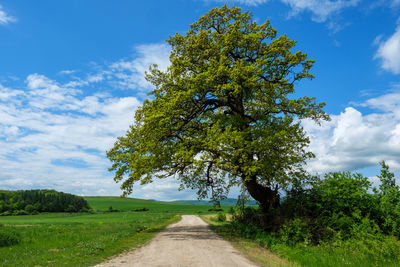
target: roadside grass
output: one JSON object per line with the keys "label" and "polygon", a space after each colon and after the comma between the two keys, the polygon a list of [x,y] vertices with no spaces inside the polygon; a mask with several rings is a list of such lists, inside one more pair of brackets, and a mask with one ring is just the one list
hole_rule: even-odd
{"label": "roadside grass", "polygon": [[244,253],[250,259],[263,266],[282,266],[333,267],[342,266],[365,267],[380,266],[391,267],[400,266],[399,262],[384,255],[392,253],[389,250],[397,250],[400,246],[400,241],[389,237],[381,243],[380,249],[377,249],[377,244],[373,244],[374,240],[351,240],[316,246],[302,243],[292,246],[282,242],[268,233],[263,236],[259,236],[254,240],[247,238],[236,229],[233,229],[230,222],[218,222],[209,215],[201,215],[201,218],[208,223],[212,229],[222,237],[232,243],[236,248]]}
{"label": "roadside grass", "polygon": [[251,260],[256,263],[262,266],[278,267],[295,266],[300,266],[296,264],[285,259],[268,249],[260,246],[259,243],[249,239],[244,238],[238,235],[231,231],[229,227],[229,221],[231,217],[228,213],[227,216],[228,222],[219,222],[215,219],[216,215],[199,215],[203,220],[210,225],[211,229],[219,235],[230,242],[234,247],[240,251]]}
{"label": "roadside grass", "polygon": [[[85,197],[91,206],[97,212],[91,213],[45,213],[36,215],[14,216],[0,216],[0,223],[5,228],[17,232],[21,237],[21,242],[16,245],[5,247],[0,247],[0,266],[8,267],[19,266],[92,266],[127,250],[141,246],[147,242],[159,231],[170,224],[179,221],[181,214],[209,214],[210,206],[197,206],[172,204],[153,201],[114,197]],[[107,212],[110,206],[115,210],[120,210],[120,212]],[[146,208],[145,211],[134,211]]]}

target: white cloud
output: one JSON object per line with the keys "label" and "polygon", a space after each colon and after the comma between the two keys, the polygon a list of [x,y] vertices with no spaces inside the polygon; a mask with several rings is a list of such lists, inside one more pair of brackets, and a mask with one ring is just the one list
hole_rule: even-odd
{"label": "white cloud", "polygon": [[381,66],[384,70],[389,71],[395,74],[400,74],[400,26],[398,26],[394,34],[386,40],[382,40],[382,36],[377,37],[374,43],[378,45],[377,51],[374,57],[375,59],[379,59],[381,62]]}
{"label": "white cloud", "polygon": [[15,22],[16,20],[16,18],[9,15],[4,11],[2,6],[0,4],[0,24],[4,24],[3,25],[7,24],[11,22]]}
{"label": "white cloud", "polygon": [[290,16],[295,16],[303,12],[307,11],[312,13],[312,20],[318,22],[324,22],[332,16],[338,13],[344,9],[349,7],[353,7],[357,5],[361,0],[338,0],[334,1],[326,0],[282,0],[280,1],[290,6],[291,9]]}
{"label": "white cloud", "polygon": [[[62,191],[85,195],[121,195],[120,186],[113,181],[113,175],[107,171],[111,164],[105,156],[106,150],[110,149],[118,136],[124,135],[132,121],[135,109],[141,104],[136,95],[152,88],[143,78],[144,72],[150,64],[156,63],[164,70],[169,64],[168,56],[169,52],[168,47],[164,45],[150,44],[136,47],[136,54],[129,60],[123,60],[105,65],[96,65],[96,70],[88,73],[80,72],[69,78],[64,76],[62,82],[37,73],[28,75],[24,81],[11,80],[7,83],[15,83],[17,89],[0,85],[0,164],[2,168],[0,175],[0,188],[13,189],[51,188]],[[154,198],[163,200],[195,198],[194,192],[190,191],[178,192],[178,183],[168,180],[163,180],[134,190],[133,197]],[[126,88],[131,89],[130,96],[117,96],[126,95],[126,91],[118,91]],[[73,74],[68,71],[59,74]]]}
{"label": "white cloud", "polygon": [[[64,88],[78,88],[90,86],[98,83],[103,82],[113,89],[130,90],[135,90],[140,91],[142,95],[153,87],[145,78],[145,73],[151,65],[156,64],[160,70],[166,70],[170,63],[169,58],[170,50],[169,45],[156,43],[156,44],[139,45],[134,47],[134,55],[128,59],[124,59],[101,66],[94,64],[97,70],[92,73],[86,74],[82,77],[75,76],[68,82],[64,84]],[[63,71],[58,74],[70,74],[76,72],[67,71]]]}
{"label": "white cloud", "polygon": [[346,108],[343,112],[338,115],[332,115],[332,121],[323,123],[322,127],[318,127],[314,123],[307,121],[303,122],[305,130],[309,133],[311,141],[310,149],[316,154],[316,158],[309,162],[309,169],[313,172],[324,173],[329,171],[350,170],[359,170],[371,166],[377,166],[381,160],[386,160],[392,169],[396,170],[400,170],[400,100],[400,93],[393,93],[370,99],[361,104],[361,106],[377,110],[378,112],[365,115],[355,108],[351,107]]}
{"label": "white cloud", "polygon": [[154,64],[158,65],[159,69],[164,70],[168,67],[170,63],[169,59],[170,49],[168,45],[164,44],[151,44],[147,45],[140,45],[135,47],[136,55],[134,59],[130,60],[121,60],[110,65],[110,69],[112,74],[117,80],[116,85],[121,88],[128,89],[138,88],[142,90],[148,90],[151,85],[146,81],[144,77],[146,72],[150,66]]}
{"label": "white cloud", "polygon": [[[124,134],[132,122],[134,111],[140,104],[139,100],[134,97],[114,97],[107,94],[96,93],[84,96],[82,90],[67,88],[60,83],[43,75],[32,74],[27,76],[24,90],[18,90],[0,86],[0,163],[3,167],[0,176],[0,187],[12,189],[23,188],[54,188],[59,190],[81,194],[96,194],[101,190],[113,195],[120,194],[118,187],[112,180],[112,175],[106,170],[110,165],[105,156],[105,151],[111,147],[117,136]],[[86,167],[80,169],[79,164]]]}

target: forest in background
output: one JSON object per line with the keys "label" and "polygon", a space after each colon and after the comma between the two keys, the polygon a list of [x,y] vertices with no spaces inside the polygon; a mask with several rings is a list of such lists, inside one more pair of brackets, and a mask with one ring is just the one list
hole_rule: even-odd
{"label": "forest in background", "polygon": [[91,209],[86,200],[82,197],[71,194],[60,192],[53,190],[44,189],[42,190],[28,190],[6,191],[4,190],[0,191],[0,215],[4,216],[11,215],[19,215],[36,214],[40,212],[85,212]]}

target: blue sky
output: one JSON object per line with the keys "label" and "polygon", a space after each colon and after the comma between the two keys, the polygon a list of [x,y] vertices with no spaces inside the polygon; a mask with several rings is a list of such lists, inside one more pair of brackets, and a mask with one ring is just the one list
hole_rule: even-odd
{"label": "blue sky", "polygon": [[[327,103],[326,110],[333,120],[320,126],[304,120],[303,125],[311,139],[310,149],[318,156],[307,164],[310,172],[322,174],[329,171],[347,170],[360,171],[375,180],[379,161],[386,160],[394,171],[400,171],[400,0],[365,1],[361,0],[243,0],[229,1],[195,0],[148,1],[64,0],[56,1],[0,0],[0,189],[15,189],[49,188],[82,195],[119,195],[121,191],[107,170],[110,165],[104,152],[111,148],[117,136],[123,135],[132,121],[134,112],[152,88],[144,79],[144,72],[150,64],[156,63],[163,69],[167,68],[169,48],[165,42],[169,35],[186,32],[191,24],[211,8],[228,3],[250,10],[259,24],[269,19],[278,32],[298,41],[296,49],[307,53],[316,63],[312,72],[317,78],[297,84],[297,94],[312,96]],[[149,198],[163,200],[196,198],[192,191],[177,191],[178,186],[172,178],[152,184],[134,188],[133,197]]]}

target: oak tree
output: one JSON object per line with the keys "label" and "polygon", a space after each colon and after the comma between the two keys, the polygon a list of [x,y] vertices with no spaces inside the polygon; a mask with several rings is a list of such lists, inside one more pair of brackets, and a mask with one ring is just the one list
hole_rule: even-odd
{"label": "oak tree", "polygon": [[130,194],[134,183],[147,184],[155,179],[173,176],[180,181],[183,188],[196,189],[200,198],[207,197],[211,190],[213,198],[225,195],[232,186],[240,186],[259,202],[264,211],[279,206],[279,190],[308,178],[303,164],[314,155],[307,150],[309,140],[300,123],[301,119],[311,119],[318,123],[330,117],[322,110],[325,104],[316,102],[314,97],[295,97],[295,84],[303,79],[313,79],[310,69],[315,61],[307,58],[307,54],[300,51],[292,52],[296,42],[285,35],[277,36],[277,31],[267,21],[261,25],[252,19],[252,14],[237,7],[225,6],[211,10],[191,25],[185,34],[176,33],[167,40],[171,48],[170,59],[171,64],[165,72],[155,66],[151,67],[145,78],[155,86],[149,97],[136,112],[134,121],[125,136],[119,137],[107,155],[113,164],[110,169],[116,172],[114,180],[123,182],[121,186],[125,194]]}

